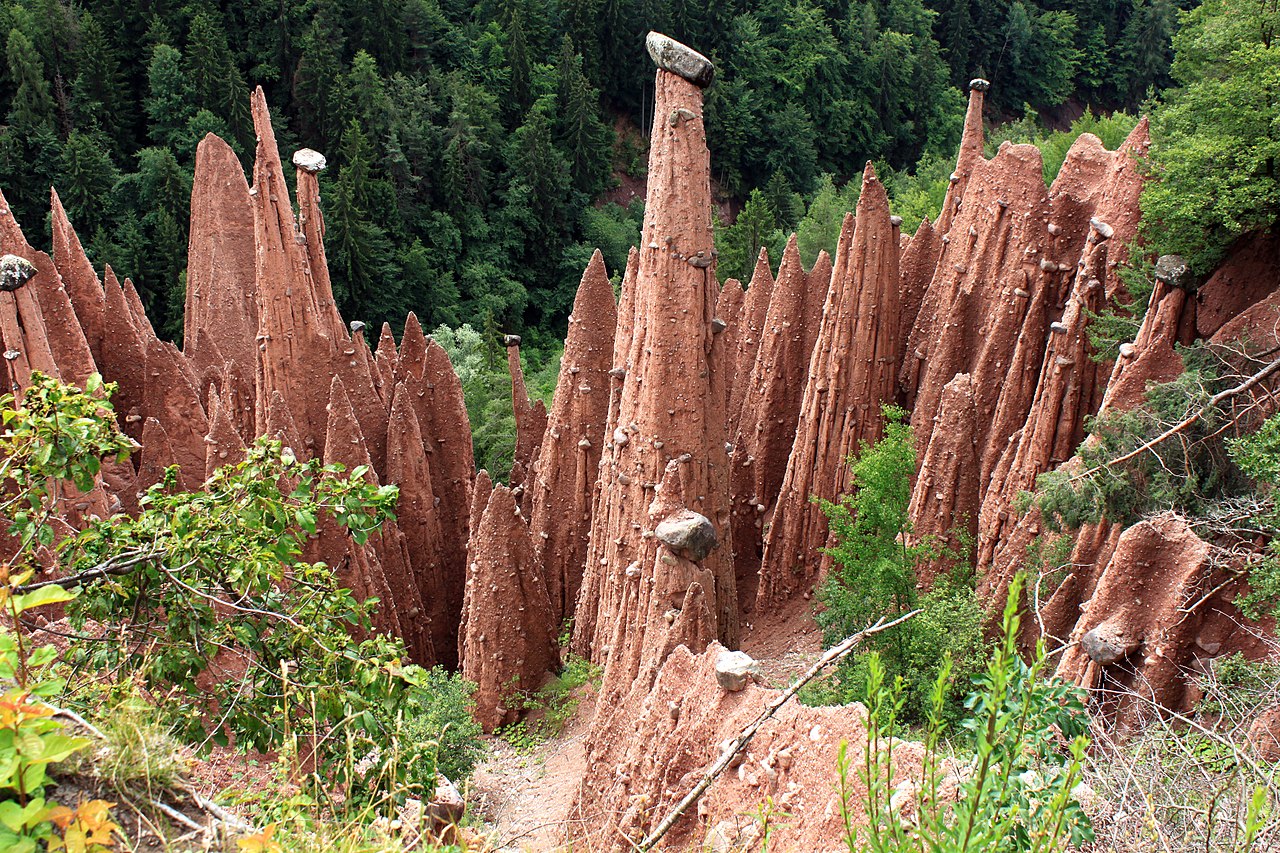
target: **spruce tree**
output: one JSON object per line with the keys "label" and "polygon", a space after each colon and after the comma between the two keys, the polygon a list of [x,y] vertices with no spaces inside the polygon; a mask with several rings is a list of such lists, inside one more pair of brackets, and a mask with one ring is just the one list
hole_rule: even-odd
{"label": "spruce tree", "polygon": [[14,83],[16,90],[7,120],[19,134],[31,134],[41,129],[52,130],[54,126],[55,107],[44,73],[44,65],[32,42],[20,29],[14,28],[9,33],[6,48],[6,56],[10,78]]}
{"label": "spruce tree", "polygon": [[1177,9],[1170,0],[1134,0],[1133,7],[1118,48],[1121,61],[1117,64],[1114,75],[1120,94],[1131,104],[1139,103],[1151,87],[1168,85],[1172,49],[1171,39],[1177,24]]}
{"label": "spruce tree", "polygon": [[116,155],[123,154],[122,131],[131,124],[133,112],[122,77],[119,54],[97,17],[85,10],[80,19],[80,47],[77,55],[78,71],[72,87],[72,107],[75,126],[82,130],[100,128],[106,137],[104,141]]}
{"label": "spruce tree", "polygon": [[165,147],[182,145],[186,140],[186,130],[188,122],[196,112],[194,93],[185,69],[181,52],[168,44],[158,44],[153,48],[151,59],[148,65],[148,94],[144,101],[144,109],[149,120],[149,136],[157,144]]}
{"label": "spruce tree", "polygon": [[507,36],[507,53],[511,76],[511,93],[513,105],[521,112],[527,110],[532,102],[532,63],[525,33],[522,7],[517,4],[512,7],[509,21],[506,28]]}
{"label": "spruce tree", "polygon": [[323,14],[316,14],[301,41],[301,54],[294,77],[292,93],[299,118],[298,128],[307,137],[323,148],[335,147],[341,136],[342,128],[335,90],[342,74],[341,39],[339,31],[332,27]]}
{"label": "spruce tree", "polygon": [[385,83],[379,73],[378,64],[372,55],[361,49],[353,58],[350,69],[343,81],[342,101],[343,105],[342,114],[363,128],[374,138],[385,138],[389,107]]}
{"label": "spruce tree", "polygon": [[565,29],[565,37],[581,57],[581,70],[591,84],[598,88],[600,81],[601,47],[601,13],[605,0],[566,0],[562,5]]}
{"label": "spruce tree", "polygon": [[326,204],[326,249],[336,296],[345,314],[371,324],[399,320],[408,309],[404,296],[403,279],[396,268],[394,251],[385,229],[374,220],[370,210],[377,202],[370,144],[360,125],[353,118],[344,133],[341,149],[341,167],[337,182]]}
{"label": "spruce tree", "polygon": [[245,145],[251,137],[252,127],[247,87],[228,45],[225,30],[220,17],[208,12],[201,12],[192,19],[188,39],[186,55],[187,68],[196,107],[208,110],[225,121],[237,141]]}
{"label": "spruce tree", "polygon": [[74,226],[85,235],[92,235],[105,224],[112,199],[112,190],[119,175],[101,134],[73,131],[64,145],[58,165],[58,189],[60,197]]}
{"label": "spruce tree", "polygon": [[611,134],[600,117],[598,91],[591,86],[582,69],[582,57],[574,51],[571,39],[566,35],[562,40],[557,70],[558,90],[557,138],[569,159],[569,168],[574,188],[589,197],[594,197],[603,187],[608,178],[610,164]]}
{"label": "spruce tree", "polygon": [[735,277],[744,282],[749,282],[760,248],[768,248],[771,262],[775,264],[780,261],[785,237],[777,225],[764,194],[759,190],[753,190],[733,224],[723,229],[717,238],[720,254],[717,270],[722,281],[730,277]]}

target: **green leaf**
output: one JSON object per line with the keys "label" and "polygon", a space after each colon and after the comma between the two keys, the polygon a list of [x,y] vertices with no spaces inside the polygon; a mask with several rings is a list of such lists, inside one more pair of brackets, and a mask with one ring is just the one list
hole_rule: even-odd
{"label": "green leaf", "polygon": [[76,598],[76,594],[69,591],[55,584],[42,587],[25,594],[14,596],[14,605],[18,613],[24,613],[34,608],[42,606],[70,601]]}
{"label": "green leaf", "polygon": [[56,763],[64,760],[74,753],[90,745],[91,741],[86,738],[53,734],[44,736],[42,749],[43,753],[41,760],[44,763]]}
{"label": "green leaf", "polygon": [[22,829],[25,821],[23,809],[16,800],[4,800],[0,802],[0,823],[11,830],[16,833]]}

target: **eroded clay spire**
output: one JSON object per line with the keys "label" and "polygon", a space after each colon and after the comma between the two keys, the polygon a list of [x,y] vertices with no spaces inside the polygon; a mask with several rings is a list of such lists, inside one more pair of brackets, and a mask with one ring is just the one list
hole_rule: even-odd
{"label": "eroded clay spire", "polygon": [[747,610],[753,605],[762,553],[764,527],[772,519],[794,441],[817,328],[806,328],[812,313],[810,303],[817,304],[819,314],[826,290],[812,290],[793,235],[786,245],[768,311],[761,328],[761,343],[756,360],[744,382],[744,391],[734,444],[732,484],[734,511],[735,566],[740,599]]}
{"label": "eroded clay spire", "polygon": [[397,522],[406,543],[410,564],[424,610],[422,618],[430,634],[437,662],[453,669],[458,664],[456,618],[449,610],[442,554],[443,540],[438,520],[439,506],[433,490],[429,458],[416,413],[410,399],[411,393],[402,382],[395,389],[389,419],[386,482],[398,486]]}
{"label": "eroded clay spire", "polygon": [[744,379],[750,374],[760,348],[762,332],[775,284],[771,271],[767,249],[761,247],[750,283],[747,290],[735,338],[736,352],[733,358],[732,370],[733,376],[728,382],[731,391],[730,396],[728,425],[731,432],[735,430],[745,391]]}
{"label": "eroded clay spire", "polygon": [[102,348],[105,336],[104,314],[105,310],[105,297],[102,285],[86,254],[55,189],[51,189],[53,256],[58,271],[61,276],[95,362],[100,365]]}
{"label": "eroded clay spire", "polygon": [[[635,278],[624,286],[613,366],[622,374],[603,437],[605,444],[600,471],[601,501],[593,519],[590,553],[575,622],[575,648],[600,659],[613,627],[626,617],[622,609],[630,565],[651,573],[657,547],[646,511],[668,462],[680,458],[686,495],[722,543],[731,540],[724,403],[725,376],[733,354],[719,352],[713,319],[719,292],[712,235],[709,156],[706,144],[701,87],[686,78],[660,67],[655,80],[656,115],[651,142],[644,230]],[[707,627],[707,634],[735,644],[738,632],[738,612],[730,546],[700,554],[696,562],[714,581],[706,591],[707,611],[716,624]],[[610,653],[626,671],[617,683],[639,675],[633,655],[613,645]],[[693,61],[701,56],[677,44],[681,55]]]}
{"label": "eroded clay spire", "polygon": [[529,530],[510,489],[500,484],[494,488],[472,537],[464,608],[465,614],[460,653],[463,677],[477,684],[475,717],[487,731],[517,720],[520,708],[512,701],[518,691],[537,690],[547,672],[554,672],[559,665],[550,600],[536,565]]}
{"label": "eroded clay spire", "polygon": [[5,258],[14,258],[5,265],[0,289],[5,295],[0,311],[5,317],[5,352],[18,352],[17,356],[6,359],[12,388],[26,387],[32,370],[38,370],[83,388],[85,379],[96,370],[92,354],[63,282],[50,256],[29,246],[6,199],[0,194],[0,246]]}
{"label": "eroded clay spire", "polygon": [[224,360],[234,361],[242,386],[236,389],[239,395],[254,401],[258,354],[258,306],[255,292],[256,260],[253,198],[238,158],[227,143],[210,133],[197,146],[191,205],[190,240],[188,251],[186,303],[184,319],[184,353],[199,366],[221,368]]}
{"label": "eroded clay spire", "polygon": [[[531,402],[527,391],[520,358],[520,336],[507,335],[504,340],[511,383],[511,393],[517,432],[514,462],[527,472],[537,455],[547,424],[547,414],[545,406],[541,401]],[[515,480],[513,468],[512,486],[521,484],[523,480]]]}
{"label": "eroded clay spire", "polygon": [[531,494],[531,531],[558,624],[566,614],[571,614],[582,579],[591,524],[595,487],[612,384],[616,380],[610,376],[617,318],[613,292],[600,251],[596,251],[583,274],[573,308],[548,424],[528,489]]}
{"label": "eroded clay spire", "polygon": [[812,497],[834,500],[849,487],[848,457],[857,451],[863,441],[876,441],[883,431],[882,405],[897,400],[897,370],[902,348],[899,326],[899,274],[897,229],[890,219],[887,194],[869,162],[865,169],[856,220],[846,215],[818,338],[811,359],[795,442],[764,552],[756,606],[771,604],[812,585],[826,559],[818,552],[827,542],[827,519]]}

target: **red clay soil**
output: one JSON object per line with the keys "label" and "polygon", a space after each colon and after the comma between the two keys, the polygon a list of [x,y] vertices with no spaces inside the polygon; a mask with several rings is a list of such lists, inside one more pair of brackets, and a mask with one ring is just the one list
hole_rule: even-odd
{"label": "red clay soil", "polygon": [[849,486],[848,458],[865,441],[876,441],[884,427],[880,404],[895,402],[902,343],[899,337],[899,300],[898,233],[890,218],[887,195],[869,162],[865,168],[856,219],[846,216],[817,341],[811,359],[794,445],[764,548],[756,606],[761,609],[811,587],[828,559],[818,552],[827,541],[827,519],[812,497],[834,500]]}
{"label": "red clay soil", "polygon": [[771,523],[792,451],[813,349],[819,325],[810,319],[820,314],[827,287],[810,287],[810,275],[803,268],[793,235],[786,246],[765,319],[759,331],[761,341],[755,362],[738,381],[742,384],[741,411],[735,420],[738,426],[734,440],[732,479],[734,510],[734,560],[740,605],[745,613],[754,608],[766,527]]}
{"label": "red clay soil", "polygon": [[989,86],[986,80],[976,79],[970,82],[969,96],[957,160],[957,165],[950,178],[950,183],[935,227],[939,234],[946,234],[951,228],[954,215],[962,206],[968,183],[974,171],[984,160],[984,140],[983,115],[984,95]]}
{"label": "red clay soil", "polygon": [[[909,515],[913,522],[916,541],[931,540],[953,552],[961,550],[962,542],[956,533],[963,531],[971,542],[976,541],[978,532],[978,482],[977,429],[973,389],[970,375],[961,373],[955,376],[944,388],[937,422],[924,452],[909,506]],[[955,558],[943,555],[920,565],[916,573],[920,585],[928,589],[938,574],[952,569],[957,563]]]}
{"label": "red clay soil", "polygon": [[[698,655],[681,646],[668,657],[652,689],[636,689],[621,699],[607,726],[595,729],[588,741],[586,767],[571,816],[596,831],[584,839],[592,850],[626,850],[653,828],[700,779],[726,741],[735,736],[778,692],[750,684],[738,692],[727,692],[717,685],[714,661],[724,648],[714,642]],[[659,846],[665,850],[701,850],[715,832],[737,836],[767,799],[789,816],[777,822],[770,849],[821,851],[843,849],[843,827],[838,791],[837,752],[843,741],[859,756],[866,740],[865,711],[860,705],[813,708],[792,701],[762,727],[736,765],[730,767],[676,824]],[[916,744],[900,743],[894,753],[895,783],[920,770],[921,749]],[[848,779],[850,797],[857,803],[864,794],[861,780],[853,773]],[[601,703],[614,701],[602,691]]]}
{"label": "red clay soil", "polygon": [[[54,340],[58,330],[47,327],[36,281],[57,275],[50,260],[47,267],[38,262],[37,253],[27,245],[4,197],[0,194],[0,240],[7,250],[34,265],[33,274],[14,289],[0,290],[0,338],[5,354],[0,383],[0,393],[18,392],[29,385],[31,371],[38,371],[55,378],[61,378],[60,366],[56,359],[61,352]],[[57,291],[60,283],[43,289]],[[68,364],[69,373],[76,371],[76,365]],[[74,313],[67,309],[74,323]]]}
{"label": "red clay soil", "polygon": [[572,613],[582,581],[610,395],[612,362],[617,315],[613,292],[601,255],[597,250],[583,274],[574,303],[549,420],[526,491],[530,494],[530,525],[538,564],[545,580],[557,625]]}
{"label": "red clay soil", "polygon": [[[508,338],[506,353],[511,384],[511,395],[517,432],[514,456],[514,463],[526,471],[536,458],[547,426],[547,412],[539,400],[537,404],[531,402],[528,395],[522,369],[518,339]],[[523,482],[523,478],[518,480],[513,478],[510,485],[514,486]]]}
{"label": "red clay soil", "polygon": [[[249,187],[238,159],[228,144],[210,133],[199,143],[196,153],[195,177],[193,181],[184,327],[184,354],[195,362],[210,361],[220,368],[223,359],[233,360],[246,387],[237,389],[238,394],[256,398],[258,311],[255,295],[254,210]],[[215,348],[219,358],[204,355]]]}
{"label": "red clay soil", "polygon": [[1052,251],[1068,257],[1078,256],[1087,251],[1087,244],[1097,242],[1099,237],[1109,241],[1109,264],[1097,276],[1105,287],[1105,294],[1108,301],[1125,292],[1117,273],[1118,267],[1127,261],[1128,246],[1136,237],[1139,223],[1138,204],[1144,181],[1139,171],[1141,158],[1145,157],[1150,144],[1149,122],[1144,117],[1115,151],[1107,151],[1096,135],[1086,133],[1080,135],[1072,145],[1050,189]]}
{"label": "red clay soil", "polygon": [[[1196,331],[1200,337],[1211,338],[1230,321],[1252,306],[1262,302],[1280,286],[1280,278],[1275,273],[1280,267],[1280,240],[1273,232],[1261,232],[1244,236],[1232,246],[1225,261],[1196,291]],[[1239,337],[1228,331],[1227,337]]]}
{"label": "red clay soil", "polygon": [[[430,666],[437,659],[431,640],[430,624],[417,581],[413,573],[405,540],[396,521],[388,521],[361,546],[350,540],[347,546],[348,554],[366,558],[372,574],[369,584],[383,587],[377,594],[381,603],[377,611],[383,621],[378,627],[403,637],[414,661]],[[331,387],[324,461],[326,465],[339,464],[349,473],[362,466],[366,469],[364,479],[374,485],[379,485],[379,480],[348,394],[339,376],[334,376]],[[325,561],[335,566],[331,557]]]}
{"label": "red clay soil", "polygon": [[[1141,522],[1124,531],[1070,635],[1071,644],[1064,651],[1055,674],[1082,686],[1109,688],[1100,699],[1123,720],[1153,711],[1150,703],[1173,709],[1186,709],[1200,697],[1186,676],[1197,659],[1242,651],[1254,658],[1262,651],[1260,639],[1239,628],[1230,603],[1242,589],[1226,562],[1213,558],[1214,547],[1197,536],[1178,515],[1167,513]],[[1123,687],[1137,694],[1115,699],[1110,690]]]}
{"label": "red clay soil", "polygon": [[474,531],[464,602],[460,652],[462,675],[477,684],[475,716],[487,732],[516,720],[520,715],[517,693],[534,691],[560,666],[551,602],[534,561],[534,549],[527,524],[509,487],[496,485]]}
{"label": "red clay soil", "polygon": [[[152,486],[163,481],[166,469],[176,464],[175,455],[163,426],[160,421],[153,417],[147,417],[143,426],[139,467],[135,485],[139,492],[145,491]],[[185,474],[179,472],[177,484],[180,489],[187,490],[198,488],[199,482],[188,482]]]}
{"label": "red clay soil", "polygon": [[[945,245],[910,338],[904,370],[907,396],[916,395],[911,421],[920,450],[926,445],[944,386],[956,373],[967,372],[972,376],[979,429],[980,481],[985,483],[1008,442],[1008,433],[994,429],[997,404],[1008,377],[1021,369],[1036,377],[1042,361],[1046,319],[1037,307],[1053,303],[1066,271],[1074,270],[1075,258],[1046,257],[1048,198],[1043,181],[1040,152],[1034,146],[1004,144],[993,160],[976,162],[948,234],[944,234]],[[1026,397],[1023,408],[1008,420],[1019,424],[1032,400]],[[1012,363],[1021,334],[1025,343],[1020,363]]]}
{"label": "red clay soil", "polygon": [[398,486],[397,521],[406,545],[411,577],[417,588],[423,612],[421,619],[430,637],[436,663],[453,668],[457,666],[457,621],[449,611],[442,551],[444,542],[439,523],[439,505],[433,490],[430,457],[423,452],[424,440],[408,386],[403,382],[396,386],[388,421],[386,480]]}
{"label": "red clay soil", "polygon": [[[316,380],[315,369],[331,365],[334,343],[311,286],[309,259],[305,248],[297,238],[297,225],[262,90],[255,91],[252,101],[254,122],[258,137],[252,189],[256,255],[254,290],[258,306],[258,365],[257,402],[258,432],[265,426],[266,406],[273,393],[279,393],[290,411],[309,456],[323,455],[329,390]],[[298,371],[298,365],[315,365],[310,371]]]}
{"label": "red clay soil", "polygon": [[383,322],[378,343],[374,353],[377,375],[376,380],[381,387],[384,398],[393,397],[396,384],[396,375],[398,368],[398,350],[390,324]]}
{"label": "red clay soil", "polygon": [[51,213],[54,263],[67,291],[76,317],[79,321],[95,363],[101,362],[105,333],[104,315],[105,309],[105,297],[101,283],[68,219],[56,190],[51,188]]}
{"label": "red clay soil", "polygon": [[[746,294],[741,282],[735,278],[730,278],[725,281],[718,297],[715,312],[716,319],[723,324],[720,333],[724,353],[737,353],[739,345],[739,336],[743,333],[744,313]],[[730,406],[738,383],[745,381],[745,377],[733,376],[726,376],[726,406]],[[732,423],[735,413],[730,409],[727,414],[730,421],[730,435],[734,432]]]}
{"label": "red clay soil", "polygon": [[[1157,281],[1141,326],[1134,342],[1123,348],[1112,372],[1099,413],[1128,411],[1141,403],[1148,384],[1172,380],[1184,370],[1182,359],[1175,348],[1179,330],[1192,307],[1185,290]],[[1032,589],[1036,598],[1042,599],[1041,617],[1048,637],[1065,638],[1074,627],[1084,604],[1090,599],[1123,531],[1121,526],[1103,522],[1087,525],[1078,532],[1069,560],[1070,569],[1055,589]],[[1008,536],[1009,541],[1029,542],[1042,535],[1047,535],[1037,510],[1033,508],[1017,521],[1017,526]],[[992,601],[1001,591],[992,580],[982,583],[985,596]],[[1080,467],[1080,459],[1072,458],[1065,467]]]}
{"label": "red clay soil", "polygon": [[1012,438],[993,474],[982,503],[976,566],[994,600],[1025,562],[1030,538],[1010,535],[1017,524],[1016,499],[1020,493],[1033,491],[1038,476],[1070,459],[1084,437],[1084,418],[1098,408],[1093,396],[1101,390],[1097,380],[1100,371],[1086,333],[1090,312],[1097,313],[1105,297],[1099,275],[1105,272],[1106,250],[1100,247],[1081,270],[1062,319],[1052,326],[1037,388],[1024,426]]}
{"label": "red clay soil", "polygon": [[[1088,414],[1134,408],[1150,382],[1170,380],[1184,365],[1173,345],[1204,337],[1266,349],[1280,340],[1276,239],[1244,239],[1195,295],[1158,281],[1136,340],[1122,348],[1115,366],[1094,365],[1087,344],[1088,313],[1126,299],[1115,271],[1139,223],[1137,158],[1149,144],[1144,121],[1115,153],[1087,134],[1077,140],[1049,190],[1035,147],[1005,144],[992,160],[983,158],[981,81],[973,87],[954,178],[939,218],[903,241],[881,185],[868,167],[856,220],[846,219],[835,262],[824,254],[807,274],[789,243],[775,283],[762,253],[750,289],[717,286],[702,89],[663,69],[657,72],[643,243],[630,254],[617,309],[598,254],[583,276],[552,410],[543,429],[512,362],[529,524],[510,490],[476,474],[462,386],[445,353],[409,315],[400,347],[384,327],[376,352],[339,317],[329,283],[317,175],[300,168],[296,218],[261,89],[252,98],[258,144],[251,188],[228,145],[210,136],[197,149],[184,353],[157,338],[134,287],[105,269],[101,286],[55,193],[51,198],[55,261],[30,247],[0,196],[0,243],[32,264],[33,277],[0,294],[0,393],[23,388],[34,369],[75,382],[96,370],[119,385],[115,405],[124,430],[144,445],[133,463],[107,468],[85,507],[137,509],[137,494],[177,463],[180,487],[192,489],[261,432],[282,439],[300,458],[369,466],[369,479],[400,486],[399,520],[360,548],[331,523],[308,546],[308,558],[329,561],[356,595],[380,598],[375,628],[404,635],[417,662],[457,664],[481,683],[482,718],[489,728],[513,719],[512,678],[530,690],[559,662],[554,637],[563,616],[574,616],[573,650],[606,665],[579,812],[607,830],[605,847],[652,825],[765,692],[724,693],[713,682],[714,641],[735,645],[744,601],[763,619],[798,606],[819,576],[827,525],[810,495],[833,499],[849,488],[846,456],[882,433],[881,402],[909,402],[922,460],[911,505],[917,536],[949,537],[957,516],[978,539],[982,595],[994,603],[1044,525],[1034,512],[1015,519],[1013,497],[1055,466],[1073,466]],[[1044,576],[1032,591],[1046,635],[1089,642],[1066,650],[1059,672],[1088,685],[1145,686],[1152,698],[1179,707],[1194,699],[1179,668],[1231,650],[1257,651],[1231,633],[1227,560],[1174,517],[1161,516],[1125,530],[1103,523],[1080,530],[1065,577]],[[834,736],[862,737],[854,709],[792,709],[672,838],[691,845],[770,795],[796,816],[774,842],[785,849],[814,849],[838,834],[830,804]],[[673,534],[675,529],[719,542],[711,551]]]}
{"label": "red clay soil", "polygon": [[[702,90],[670,72],[658,70],[656,82],[656,115],[650,152],[647,208],[636,273],[625,278],[612,368],[618,372],[607,421],[600,475],[600,500],[593,517],[590,549],[575,619],[573,647],[576,652],[603,661],[615,627],[627,621],[622,597],[630,584],[625,570],[634,564],[650,572],[658,552],[646,512],[669,460],[683,459],[684,490],[694,510],[709,519],[722,543],[731,541],[724,399],[726,361],[713,322],[718,293],[710,213],[709,160],[702,120]],[[715,581],[706,589],[709,636],[736,643],[738,624],[731,547],[720,547],[699,562]]]}
{"label": "red clay soil", "polygon": [[900,310],[900,334],[903,341],[908,340],[920,310],[944,245],[938,232],[926,216],[921,222],[915,234],[902,252],[900,258],[901,291]]}
{"label": "red clay soil", "polygon": [[220,466],[237,464],[243,460],[245,455],[245,443],[236,426],[234,418],[234,404],[229,398],[229,389],[223,395],[213,394],[210,398],[209,432],[205,439],[206,449],[205,479],[211,476]]}
{"label": "red clay soil", "polygon": [[736,430],[738,418],[746,388],[741,381],[750,374],[760,348],[763,330],[775,283],[771,270],[767,249],[762,247],[759,252],[750,283],[746,292],[733,341],[734,349],[732,376],[726,379],[729,389],[728,428],[731,436]]}
{"label": "red clay soil", "polygon": [[206,464],[205,438],[209,430],[208,421],[203,408],[201,397],[187,363],[180,352],[172,343],[152,337],[146,343],[145,375],[143,393],[143,411],[149,417],[156,417],[164,426],[173,450],[175,462],[182,468],[184,478],[195,486],[203,481]]}

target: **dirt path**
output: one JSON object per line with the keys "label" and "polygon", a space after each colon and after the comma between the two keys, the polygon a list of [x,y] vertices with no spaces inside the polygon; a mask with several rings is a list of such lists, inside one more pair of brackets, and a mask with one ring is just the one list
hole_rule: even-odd
{"label": "dirt path", "polygon": [[781,609],[765,614],[750,614],[744,617],[744,637],[741,649],[757,660],[767,687],[783,688],[815,662],[822,652],[821,630],[813,619],[813,604],[801,597]]}
{"label": "dirt path", "polygon": [[563,838],[573,836],[568,815],[578,784],[584,774],[586,758],[585,737],[594,713],[595,695],[593,690],[582,696],[578,710],[558,737],[522,753],[496,737],[490,755],[471,777],[468,798],[475,813],[486,821],[497,851],[513,853],[556,851]]}
{"label": "dirt path", "polygon": [[[566,837],[580,836],[569,819],[569,811],[586,766],[585,738],[594,714],[595,692],[583,695],[578,711],[558,737],[524,752],[495,737],[490,755],[471,777],[467,797],[474,814],[486,821],[488,833],[499,853],[542,853],[572,849],[559,846]],[[821,653],[821,631],[813,620],[811,602],[798,600],[784,610],[772,612],[767,617],[748,621],[742,648],[759,662],[764,681],[771,687],[783,687],[812,664]]]}

